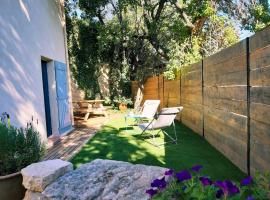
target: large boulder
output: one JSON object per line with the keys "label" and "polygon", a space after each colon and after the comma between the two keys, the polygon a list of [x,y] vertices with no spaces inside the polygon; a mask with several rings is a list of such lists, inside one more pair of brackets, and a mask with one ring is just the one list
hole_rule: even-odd
{"label": "large boulder", "polygon": [[46,187],[47,186],[53,182],[58,178],[68,172],[73,170],[73,165],[69,162],[63,161],[59,159],[55,159],[57,160],[50,160],[32,164],[21,170],[21,171],[23,178],[23,184],[25,188],[34,192],[42,192]]}
{"label": "large boulder", "polygon": [[156,178],[164,176],[165,168],[142,165],[134,165],[126,162],[98,159],[86,164],[73,171],[66,174],[58,179],[44,190],[42,194],[52,200],[60,200],[65,199],[69,200],[73,199],[84,200],[92,199],[99,200],[144,200],[149,199],[148,195],[144,191],[150,187],[151,181]]}

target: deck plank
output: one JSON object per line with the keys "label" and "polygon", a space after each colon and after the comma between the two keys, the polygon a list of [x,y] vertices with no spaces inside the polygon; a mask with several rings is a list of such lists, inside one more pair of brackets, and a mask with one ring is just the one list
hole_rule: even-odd
{"label": "deck plank", "polygon": [[110,119],[107,117],[99,117],[91,118],[86,122],[81,119],[81,117],[76,117],[75,120],[75,130],[68,134],[60,138],[54,145],[47,149],[45,156],[44,155],[43,160],[61,159],[64,160],[68,161],[69,160],[78,153],[85,144],[92,138],[105,122],[106,122]]}

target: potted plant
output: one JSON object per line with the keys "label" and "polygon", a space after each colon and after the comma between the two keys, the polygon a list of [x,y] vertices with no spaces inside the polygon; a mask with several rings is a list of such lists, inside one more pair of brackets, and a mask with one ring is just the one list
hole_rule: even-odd
{"label": "potted plant", "polygon": [[130,105],[134,104],[133,103],[131,99],[129,98],[127,98],[123,96],[120,96],[116,98],[115,97],[114,102],[118,104],[118,106],[119,110],[123,112],[127,110],[127,106]]}
{"label": "potted plant", "polygon": [[22,176],[20,170],[25,167],[32,163],[40,161],[41,158],[44,154],[45,146],[41,141],[38,133],[33,127],[32,123],[29,123],[26,128],[16,128],[12,126],[7,126],[0,122],[0,195],[1,199],[10,199],[14,200],[19,199],[23,199],[25,191],[25,189],[22,184]]}

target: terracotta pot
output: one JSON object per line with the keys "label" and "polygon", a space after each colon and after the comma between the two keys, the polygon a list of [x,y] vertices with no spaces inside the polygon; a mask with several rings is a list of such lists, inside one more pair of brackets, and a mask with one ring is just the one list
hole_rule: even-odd
{"label": "terracotta pot", "polygon": [[119,110],[122,111],[126,111],[127,109],[127,105],[123,103],[120,103],[119,106]]}
{"label": "terracotta pot", "polygon": [[22,182],[22,176],[20,172],[19,172],[4,176],[0,176],[0,199],[3,200],[22,200],[25,194],[26,189],[23,187]]}

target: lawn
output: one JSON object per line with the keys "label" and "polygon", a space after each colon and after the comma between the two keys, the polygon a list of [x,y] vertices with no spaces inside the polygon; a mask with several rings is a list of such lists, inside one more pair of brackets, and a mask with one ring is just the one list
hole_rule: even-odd
{"label": "lawn", "polygon": [[[137,164],[154,165],[173,169],[177,171],[190,168],[194,165],[199,164],[204,166],[202,173],[211,176],[214,180],[225,179],[239,180],[246,175],[240,170],[198,134],[194,133],[192,130],[180,123],[176,123],[176,129],[178,136],[178,144],[171,144],[159,147],[156,147],[149,143],[149,139],[145,140],[139,137],[140,131],[137,126],[129,126],[127,131],[123,115],[116,115],[111,117],[111,121],[106,124],[102,128],[82,149],[71,161],[74,165],[76,167],[98,158],[103,159],[109,159],[122,161],[126,161]],[[161,134],[158,140],[163,141],[168,139]],[[173,128],[168,128],[167,132],[172,133]]]}

